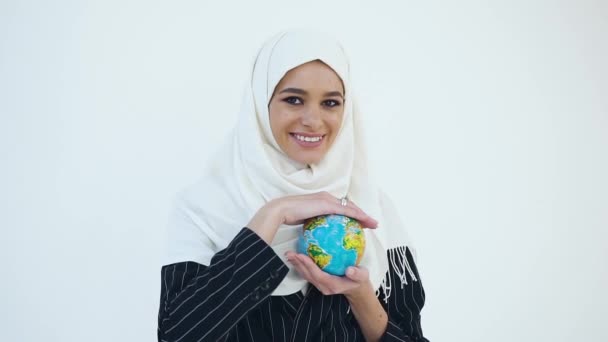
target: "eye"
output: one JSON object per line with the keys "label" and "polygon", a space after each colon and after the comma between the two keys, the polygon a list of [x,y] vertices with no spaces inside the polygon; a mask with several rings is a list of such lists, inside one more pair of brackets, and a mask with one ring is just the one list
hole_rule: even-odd
{"label": "eye", "polygon": [[338,101],[334,100],[327,100],[323,102],[323,105],[330,107],[334,107],[339,106],[342,104]]}
{"label": "eye", "polygon": [[295,105],[302,104],[302,100],[299,97],[291,96],[284,99],[282,100],[290,104]]}

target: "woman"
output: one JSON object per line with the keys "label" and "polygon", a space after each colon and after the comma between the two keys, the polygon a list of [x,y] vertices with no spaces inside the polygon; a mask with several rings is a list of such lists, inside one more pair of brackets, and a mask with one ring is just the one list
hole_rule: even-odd
{"label": "woman", "polygon": [[[254,61],[236,129],[215,157],[203,179],[177,194],[169,224],[169,253],[161,272],[162,281],[158,327],[158,341],[426,341],[420,327],[420,313],[425,296],[408,242],[406,232],[391,201],[379,190],[369,175],[362,128],[350,80],[349,63],[340,44],[323,34],[301,30],[282,32],[265,43]],[[350,267],[344,277],[333,276],[319,269],[308,256],[295,253],[297,237],[303,220],[331,212],[358,219],[366,229],[366,248],[359,267]]]}

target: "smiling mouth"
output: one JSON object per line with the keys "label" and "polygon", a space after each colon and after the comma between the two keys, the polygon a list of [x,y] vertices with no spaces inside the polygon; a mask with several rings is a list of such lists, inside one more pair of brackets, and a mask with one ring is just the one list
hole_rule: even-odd
{"label": "smiling mouth", "polygon": [[307,134],[307,135],[295,133],[289,133],[289,134],[294,140],[298,144],[303,147],[316,147],[322,144],[323,140],[324,142],[325,135],[313,135]]}

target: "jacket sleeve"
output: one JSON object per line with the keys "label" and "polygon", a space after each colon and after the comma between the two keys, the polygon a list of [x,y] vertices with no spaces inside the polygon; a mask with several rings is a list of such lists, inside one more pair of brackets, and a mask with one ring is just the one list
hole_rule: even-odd
{"label": "jacket sleeve", "polygon": [[254,232],[245,226],[236,236],[226,248],[216,253],[207,267],[191,261],[177,263],[163,266],[161,270],[161,294],[158,321],[158,340],[170,342],[185,341],[214,341],[221,340],[227,332],[251,310],[267,298],[281,282],[288,272],[288,268],[269,245]]}
{"label": "jacket sleeve", "polygon": [[395,271],[394,266],[402,264],[402,258],[401,253],[394,253],[396,263],[389,262],[389,266],[390,278],[392,282],[392,291],[387,304],[382,299],[381,302],[388,314],[388,322],[386,331],[380,340],[384,342],[395,342],[399,341],[410,342],[430,342],[423,335],[421,325],[421,317],[420,313],[425,301],[425,294],[415,262],[409,248],[407,248],[405,255],[417,280],[415,282],[407,271],[406,274],[407,284],[400,284],[399,277]]}

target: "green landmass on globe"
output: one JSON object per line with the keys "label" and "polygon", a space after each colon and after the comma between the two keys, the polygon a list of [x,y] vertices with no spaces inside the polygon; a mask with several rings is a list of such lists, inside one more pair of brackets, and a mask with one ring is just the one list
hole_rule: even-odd
{"label": "green landmass on globe", "polygon": [[320,268],[324,268],[328,265],[332,258],[332,256],[328,254],[319,246],[313,243],[310,243],[307,249],[307,253],[315,262]]}
{"label": "green landmass on globe", "polygon": [[356,219],[341,215],[333,214],[314,217],[305,222],[298,242],[298,252],[309,255],[321,269],[331,274],[343,276],[347,268],[351,266],[355,266],[359,264],[364,253],[365,245],[365,235],[361,225]]}

